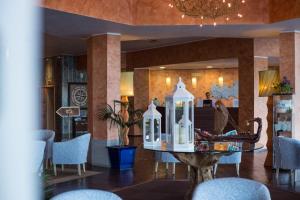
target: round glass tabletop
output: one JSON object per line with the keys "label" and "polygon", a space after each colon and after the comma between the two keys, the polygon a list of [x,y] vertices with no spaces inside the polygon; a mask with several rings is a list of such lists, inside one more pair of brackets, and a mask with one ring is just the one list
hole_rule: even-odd
{"label": "round glass tabletop", "polygon": [[263,149],[264,145],[260,143],[250,144],[252,143],[243,142],[245,143],[237,142],[216,142],[200,141],[195,144],[195,146],[194,151],[188,150],[190,151],[180,150],[175,150],[168,148],[167,147],[166,143],[164,143],[160,146],[144,146],[144,149],[155,151],[168,152],[189,153],[224,153],[245,152],[250,152],[256,150]]}

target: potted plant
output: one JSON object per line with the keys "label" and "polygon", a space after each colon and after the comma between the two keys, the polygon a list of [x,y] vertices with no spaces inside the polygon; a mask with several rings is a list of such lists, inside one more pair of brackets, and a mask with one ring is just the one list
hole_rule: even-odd
{"label": "potted plant", "polygon": [[[98,116],[100,120],[106,120],[110,121],[110,126],[118,126],[119,146],[113,146],[107,147],[109,153],[111,165],[112,168],[123,170],[125,169],[129,169],[133,168],[135,156],[135,152],[136,148],[135,146],[129,146],[128,132],[131,126],[137,125],[142,126],[143,111],[139,109],[135,110],[129,105],[127,98],[122,98],[122,101],[114,100],[114,104],[113,107],[108,104],[103,108],[99,110]],[[120,107],[119,111],[115,108]]]}

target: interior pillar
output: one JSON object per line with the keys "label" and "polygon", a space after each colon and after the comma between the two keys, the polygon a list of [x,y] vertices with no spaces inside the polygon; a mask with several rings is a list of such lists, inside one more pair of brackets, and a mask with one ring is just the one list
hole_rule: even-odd
{"label": "interior pillar", "polygon": [[[239,63],[239,69],[238,67],[239,73],[239,126],[241,130],[245,130],[249,127],[246,126],[246,121],[254,118],[254,61],[253,48],[251,48],[251,53],[249,50],[249,55],[240,56],[238,59]],[[253,132],[253,128],[252,126],[250,132]]]}
{"label": "interior pillar", "polygon": [[[273,128],[272,124],[273,118],[273,108],[272,106],[273,102],[273,98],[271,97],[260,97],[259,94],[259,71],[261,71],[268,70],[269,66],[268,59],[268,57],[260,56],[255,56],[254,59],[254,81],[255,79],[254,86],[254,116],[256,117],[260,117],[262,120],[262,132],[261,137],[259,142],[267,146],[267,156],[265,161],[264,166],[269,167],[273,166],[272,165],[273,139],[272,141],[273,135]],[[256,129],[258,127],[255,127],[255,131]]]}
{"label": "interior pillar", "polygon": [[300,32],[287,32],[280,34],[280,72],[281,80],[285,75],[291,82],[291,84],[294,89],[293,104],[293,110],[292,133],[292,137],[295,138],[300,139],[300,123],[296,120],[300,118],[300,56],[299,58],[300,52]]}
{"label": "interior pillar", "polygon": [[[260,140],[260,143],[266,145],[268,140],[269,133],[267,133],[267,131],[268,127],[269,127],[267,118],[268,110],[267,104],[268,98],[269,97],[260,97],[259,94],[259,71],[269,70],[268,69],[268,57],[260,56],[255,56],[254,59],[254,117],[260,117],[262,120],[263,127],[262,128],[262,132]],[[271,130],[270,128],[272,135],[272,127]],[[272,137],[270,141],[272,142]],[[271,115],[272,117],[272,113],[270,113]],[[256,131],[256,126],[255,129]]]}
{"label": "interior pillar", "polygon": [[[142,109],[146,111],[149,104],[150,98],[151,100],[150,93],[150,70],[148,69],[135,69],[134,72],[134,109]],[[137,126],[134,127],[133,135],[142,135],[142,130]]]}
{"label": "interior pillar", "polygon": [[88,129],[92,136],[90,154],[90,161],[92,165],[110,167],[106,146],[114,145],[118,144],[118,134],[117,127],[110,127],[110,123],[107,121],[98,120],[97,114],[99,110],[108,104],[113,105],[113,100],[120,100],[120,78],[121,66],[120,35],[104,34],[106,35],[98,35],[89,38],[87,42],[87,58],[88,66],[87,64],[88,82]]}

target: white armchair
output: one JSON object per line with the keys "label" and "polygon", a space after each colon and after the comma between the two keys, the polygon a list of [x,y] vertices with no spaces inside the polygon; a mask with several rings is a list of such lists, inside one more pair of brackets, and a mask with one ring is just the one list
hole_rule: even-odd
{"label": "white armchair", "polygon": [[57,175],[56,166],[58,164],[62,164],[62,166],[65,164],[77,164],[78,170],[78,174],[81,175],[81,163],[83,166],[83,170],[85,173],[85,164],[87,161],[87,154],[88,152],[90,139],[91,135],[89,134],[85,134],[81,136],[80,136],[68,141],[62,142],[55,142],[53,145],[53,160],[54,172],[55,176]]}
{"label": "white armchair", "polygon": [[55,136],[55,132],[52,130],[45,129],[35,130],[35,136],[34,136],[36,140],[42,141],[46,142],[45,152],[44,154],[45,168],[48,168],[48,161],[52,159],[53,145]]}
{"label": "white armchair", "polygon": [[242,152],[236,152],[230,155],[225,155],[220,158],[217,164],[215,164],[214,169],[214,177],[216,174],[217,168],[219,164],[235,164],[236,166],[236,170],[238,177],[240,173],[239,172],[240,165],[241,161]]}
{"label": "white armchair", "polygon": [[274,168],[276,168],[276,178],[278,182],[279,170],[280,169],[289,169],[294,176],[293,177],[293,182],[295,182],[295,171],[296,169],[300,169],[300,141],[295,139],[280,136],[277,136],[273,137],[274,160]]}
{"label": "white armchair", "polygon": [[121,200],[121,198],[115,194],[111,192],[101,190],[91,189],[79,189],[81,190],[77,190],[65,192],[58,195],[50,199],[51,200]]}
{"label": "white armchair", "polygon": [[44,141],[35,141],[34,144],[34,161],[33,168],[34,166],[33,171],[34,173],[38,173],[40,175],[42,173],[43,169],[43,165],[42,165],[44,157],[44,153],[46,144]]}

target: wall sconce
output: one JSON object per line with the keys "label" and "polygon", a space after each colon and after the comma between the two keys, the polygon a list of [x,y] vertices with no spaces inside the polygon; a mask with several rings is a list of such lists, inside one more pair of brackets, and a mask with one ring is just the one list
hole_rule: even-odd
{"label": "wall sconce", "polygon": [[277,83],[278,83],[280,78],[279,77],[279,71],[277,70],[266,70],[264,71],[259,71],[259,96],[262,97],[272,96],[272,95],[275,91],[274,87],[273,86]]}
{"label": "wall sconce", "polygon": [[169,77],[166,77],[166,83],[167,87],[170,87],[171,83],[171,77],[167,76]]}
{"label": "wall sconce", "polygon": [[194,90],[197,86],[197,78],[196,77],[192,77],[192,88],[194,88]]}
{"label": "wall sconce", "polygon": [[219,86],[221,86],[222,88],[224,81],[224,80],[223,76],[219,76],[218,80],[219,84]]}

